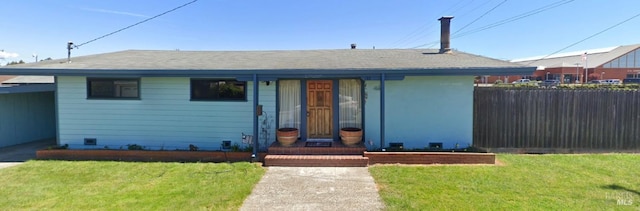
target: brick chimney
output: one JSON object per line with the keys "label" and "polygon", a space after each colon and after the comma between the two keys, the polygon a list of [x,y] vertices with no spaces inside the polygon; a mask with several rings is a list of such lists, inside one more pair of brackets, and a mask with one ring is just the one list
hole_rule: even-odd
{"label": "brick chimney", "polygon": [[438,19],[441,23],[441,36],[440,41],[441,45],[439,53],[451,53],[450,42],[450,23],[453,16],[444,16]]}

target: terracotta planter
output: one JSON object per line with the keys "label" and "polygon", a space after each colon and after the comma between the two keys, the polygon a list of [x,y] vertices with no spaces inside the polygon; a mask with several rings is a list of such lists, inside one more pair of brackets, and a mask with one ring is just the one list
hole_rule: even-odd
{"label": "terracotta planter", "polygon": [[340,136],[343,144],[348,145],[355,145],[359,144],[362,140],[362,129],[358,128],[342,128],[340,131]]}
{"label": "terracotta planter", "polygon": [[277,139],[282,146],[290,146],[295,143],[298,138],[298,129],[296,128],[279,128],[277,131]]}

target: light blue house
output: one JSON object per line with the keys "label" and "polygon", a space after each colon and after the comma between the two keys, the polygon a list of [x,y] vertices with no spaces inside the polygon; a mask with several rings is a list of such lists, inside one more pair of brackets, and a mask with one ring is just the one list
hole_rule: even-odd
{"label": "light blue house", "polygon": [[[508,62],[491,59],[456,51],[441,53],[437,50],[374,50],[346,49],[340,50],[207,52],[179,51],[126,51],[73,58],[71,63],[55,61],[0,68],[0,74],[28,74],[41,75],[45,73],[55,75],[56,85],[57,140],[60,145],[68,144],[70,148],[114,148],[134,144],[156,149],[186,148],[191,144],[204,149],[218,149],[224,139],[242,145],[242,134],[252,135],[261,148],[274,141],[275,129],[281,127],[299,128],[301,140],[324,138],[338,139],[339,129],[343,127],[363,128],[365,144],[380,147],[392,142],[402,142],[406,148],[424,148],[431,142],[441,142],[445,148],[472,145],[472,126],[473,84],[475,75],[521,74],[533,72],[534,67],[520,67]],[[261,105],[262,115],[256,115]]]}
{"label": "light blue house", "polygon": [[504,61],[479,56],[449,49],[446,35],[440,49],[365,49],[274,51],[163,51],[133,50],[71,58],[71,62],[57,60],[0,68],[0,74],[41,75],[55,75],[56,89],[57,139],[60,145],[68,144],[70,148],[121,148],[134,143],[150,149],[187,149],[190,144],[203,149],[219,149],[224,140],[243,146],[243,134],[253,136],[254,153],[275,141],[276,128],[291,127],[299,129],[300,141],[319,139],[339,140],[339,129],[346,127],[362,128],[365,145],[370,148],[388,147],[389,142],[402,142],[405,148],[425,148],[431,143],[441,143],[444,148],[472,146],[473,103],[474,75],[525,75],[534,71],[536,67],[525,67]]}

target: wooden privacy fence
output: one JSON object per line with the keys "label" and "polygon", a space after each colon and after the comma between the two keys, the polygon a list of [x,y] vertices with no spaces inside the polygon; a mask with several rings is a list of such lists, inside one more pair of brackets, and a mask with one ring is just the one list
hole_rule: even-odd
{"label": "wooden privacy fence", "polygon": [[604,89],[594,90],[567,89],[520,89],[488,88],[476,87],[474,94],[474,146],[489,148],[539,148],[605,150],[633,150],[640,149],[640,91],[608,90]]}

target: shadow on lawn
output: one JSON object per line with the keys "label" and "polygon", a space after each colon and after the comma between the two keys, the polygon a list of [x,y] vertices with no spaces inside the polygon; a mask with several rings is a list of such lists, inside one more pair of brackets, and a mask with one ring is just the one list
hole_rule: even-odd
{"label": "shadow on lawn", "polygon": [[640,191],[630,189],[626,187],[621,186],[616,184],[613,184],[609,185],[601,186],[601,188],[609,189],[614,190],[622,190],[633,193],[639,196],[640,196]]}

